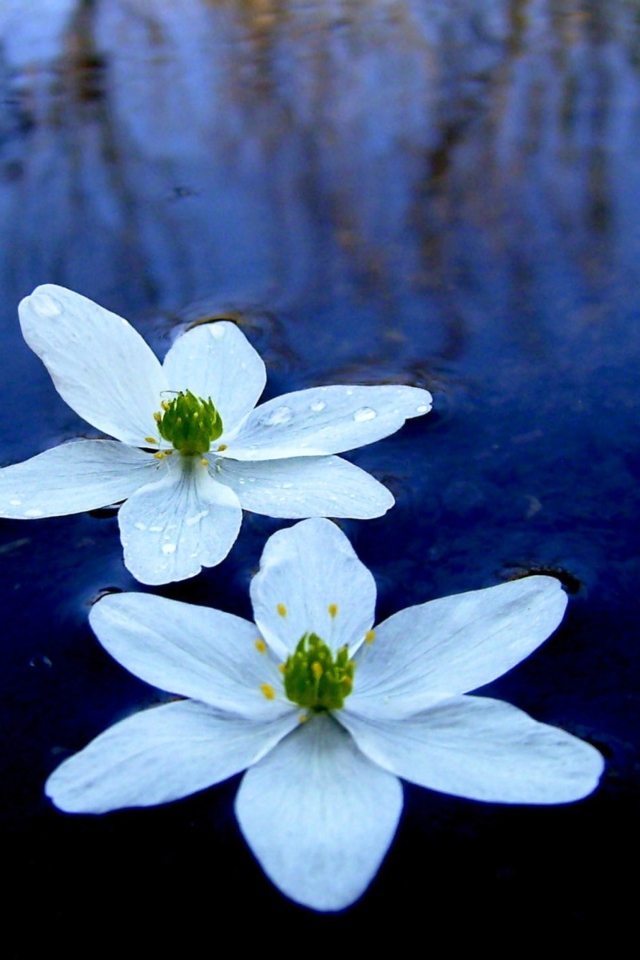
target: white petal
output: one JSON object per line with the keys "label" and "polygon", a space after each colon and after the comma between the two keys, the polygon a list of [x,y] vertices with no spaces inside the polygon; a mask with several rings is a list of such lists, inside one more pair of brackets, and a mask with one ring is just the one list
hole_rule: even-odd
{"label": "white petal", "polygon": [[403,425],[406,419],[427,413],[431,407],[431,395],[425,390],[407,386],[384,385],[380,386],[346,386],[334,385],[291,393],[270,401],[253,410],[236,438],[229,442],[228,456],[242,460],[263,460],[338,453],[368,444],[394,433]]}
{"label": "white petal", "polygon": [[188,460],[175,453],[173,458],[163,461],[167,466],[163,479],[142,488],[124,504],[118,513],[126,567],[143,583],[158,584],[180,580],[196,575],[203,566],[214,566],[224,559],[238,536],[242,513],[236,496],[229,488],[215,482],[197,457]]}
{"label": "white petal", "polygon": [[361,652],[356,669],[354,692],[349,701],[350,709],[363,715],[378,717],[382,708],[387,716],[400,716],[418,712],[434,703],[475,689],[501,676],[535,650],[559,625],[568,601],[558,581],[553,577],[534,576],[481,590],[456,595],[408,608],[394,615],[377,628],[374,642]]}
{"label": "white petal", "polygon": [[44,791],[61,810],[77,813],[102,813],[126,807],[150,806],[182,798],[226,779],[255,762],[274,746],[297,721],[288,716],[269,723],[256,723],[230,715],[221,714],[205,704],[187,700],[159,706],[134,715],[114,725],[94,740],[83,750],[63,763],[48,779]]}
{"label": "white petal", "polygon": [[20,519],[66,515],[105,506],[125,499],[155,476],[159,464],[150,454],[116,441],[104,440],[85,440],[65,444],[46,451],[27,461],[0,470],[0,516]]}
{"label": "white petal", "polygon": [[170,390],[188,390],[204,400],[211,398],[222,419],[225,435],[231,432],[254,407],[263,391],[266,381],[265,365],[259,355],[236,325],[229,322],[215,322],[201,325],[188,331],[175,342],[165,358],[164,368]]}
{"label": "white petal", "polygon": [[216,479],[234,489],[243,509],[273,517],[294,519],[313,517],[329,517],[367,519],[383,515],[394,503],[393,495],[385,487],[363,470],[343,459],[332,457],[306,457],[250,463],[219,458],[218,465],[221,471]]}
{"label": "white petal", "polygon": [[252,580],[250,589],[256,623],[272,649],[285,659],[306,632],[315,632],[333,651],[346,644],[352,649],[357,648],[372,625],[375,610],[376,588],[372,575],[357,557],[347,538],[333,522],[322,519],[309,519],[272,535],[265,546],[259,572]]}
{"label": "white petal", "polygon": [[158,436],[153,414],[159,407],[162,392],[167,386],[160,363],[146,343],[127,321],[82,296],[64,288],[50,284],[39,287],[19,304],[20,321],[25,340],[45,364],[61,397],[85,420],[106,433],[134,446],[144,446],[146,436]]}
{"label": "white petal", "polygon": [[339,718],[351,732],[361,750],[374,761],[404,779],[435,790],[475,800],[508,803],[546,804],[568,803],[583,798],[595,789],[603,769],[603,759],[596,749],[560,729],[537,722],[515,707],[497,700],[467,696],[444,702],[416,716],[393,721],[361,720],[343,709]]}
{"label": "white petal", "polygon": [[105,649],[127,669],[150,684],[169,692],[197,699],[219,709],[223,709],[253,719],[271,719],[294,710],[292,704],[283,699],[266,700],[261,687],[268,683],[275,691],[282,690],[282,681],[275,659],[256,642],[260,636],[254,624],[228,613],[146,594],[125,593],[107,596],[91,608],[89,619],[92,627]]}
{"label": "white petal", "polygon": [[393,839],[402,808],[402,789],[398,780],[370,762],[358,751],[350,737],[327,715],[315,717],[284,740],[260,762],[246,773],[236,799],[236,813],[244,836],[263,869],[275,885],[292,900],[321,911],[340,910],[354,902],[369,885]]}

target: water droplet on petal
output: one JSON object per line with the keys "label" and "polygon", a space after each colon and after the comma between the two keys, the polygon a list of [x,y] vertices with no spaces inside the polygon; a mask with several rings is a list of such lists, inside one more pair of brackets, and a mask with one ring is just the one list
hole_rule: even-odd
{"label": "water droplet on petal", "polygon": [[10,499],[8,503],[12,506],[16,506],[21,505],[22,501],[18,499]]}
{"label": "water droplet on petal", "polygon": [[209,510],[204,510],[199,513],[191,517],[187,518],[186,523],[187,526],[192,526],[198,523],[205,517],[209,514]]}
{"label": "water droplet on petal", "polygon": [[141,522],[136,522],[134,525],[136,529],[143,531],[147,529],[147,525]]}
{"label": "water droplet on petal", "polygon": [[320,412],[326,408],[326,402],[322,401],[323,400],[319,400],[311,404],[311,410],[315,412]]}
{"label": "water droplet on petal", "polygon": [[31,304],[36,312],[43,316],[51,317],[59,315],[62,311],[60,305],[49,295],[42,293],[37,293],[30,296]]}
{"label": "water droplet on petal", "polygon": [[368,421],[373,419],[377,416],[377,412],[373,409],[369,407],[363,407],[355,412],[353,419],[358,422],[363,422]]}
{"label": "water droplet on petal", "polygon": [[421,404],[416,407],[416,412],[419,414],[424,414],[428,412],[429,412],[430,408],[427,404]]}
{"label": "water droplet on petal", "polygon": [[286,406],[282,406],[271,412],[262,420],[263,424],[267,426],[272,426],[286,424],[292,419],[293,414],[292,409]]}
{"label": "water droplet on petal", "polygon": [[155,525],[150,527],[149,526],[149,531],[152,532],[162,532],[163,528],[162,526]]}
{"label": "water droplet on petal", "polygon": [[346,395],[348,396],[352,396],[354,391],[353,390],[352,388],[348,388],[346,391]]}
{"label": "water droplet on petal", "polygon": [[214,323],[209,326],[210,333],[212,337],[216,339],[220,339],[224,337],[226,332],[224,327],[219,323]]}
{"label": "water droplet on petal", "polygon": [[170,555],[174,553],[176,549],[176,544],[172,543],[165,543],[162,547],[162,553],[166,555]]}
{"label": "water droplet on petal", "polygon": [[24,511],[24,517],[33,517],[31,518],[40,517],[43,515],[43,511],[41,509],[33,508]]}
{"label": "water droplet on petal", "polygon": [[294,486],[293,483],[289,482],[287,482],[282,484],[282,488],[285,489],[290,489]]}

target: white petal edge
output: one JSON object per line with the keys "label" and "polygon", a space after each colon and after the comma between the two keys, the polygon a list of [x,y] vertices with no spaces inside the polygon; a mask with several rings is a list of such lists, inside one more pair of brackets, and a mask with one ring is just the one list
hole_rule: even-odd
{"label": "white petal edge", "polygon": [[9,466],[0,470],[0,517],[26,519],[67,515],[108,505],[124,500],[155,477],[159,463],[150,454],[116,441],[106,440],[82,440],[64,444],[46,451],[22,463]]}
{"label": "white petal edge", "polygon": [[261,688],[268,683],[276,692],[282,688],[282,678],[275,659],[257,642],[259,635],[256,625],[229,613],[146,594],[124,593],[106,596],[92,607],[89,618],[91,626],[104,648],[129,671],[157,688],[204,702],[218,709],[223,709],[253,720],[271,720],[295,708],[285,698],[266,700]]}
{"label": "white petal edge", "polygon": [[242,513],[237,497],[229,488],[215,482],[197,458],[189,463],[178,454],[163,461],[166,471],[163,478],[138,490],[119,510],[119,522],[126,566],[140,582],[151,584],[160,584],[195,576],[203,566],[215,566],[226,557],[238,535],[241,523]]}
{"label": "white petal edge", "polygon": [[335,911],[344,909],[360,897],[374,877],[394,837],[403,805],[402,788],[397,779],[371,762],[359,752],[351,738],[330,716],[315,717],[284,739],[262,760],[244,775],[236,800],[235,810],[242,832],[262,868],[274,884],[292,900],[319,911]]}
{"label": "white petal edge", "polygon": [[181,391],[188,390],[204,400],[211,398],[222,419],[224,434],[218,442],[223,442],[226,436],[233,433],[236,428],[255,406],[264,389],[266,381],[265,365],[259,355],[236,325],[229,322],[214,322],[200,325],[188,331],[178,338],[169,351],[163,365],[170,390]]}
{"label": "white petal edge", "polygon": [[420,714],[394,721],[363,719],[343,710],[339,716],[362,751],[374,762],[406,780],[437,791],[479,801],[528,804],[560,804],[576,801],[590,794],[596,788],[604,766],[603,758],[595,748],[560,729],[536,721],[513,705],[483,697],[463,696],[444,702]]}
{"label": "white petal edge", "polygon": [[280,717],[272,723],[256,723],[231,715],[224,715],[204,704],[188,700],[171,703],[146,710],[117,723],[95,739],[83,750],[61,764],[47,780],[45,792],[59,808],[67,812],[98,814],[129,807],[147,807],[180,799],[220,782],[241,771],[261,758],[297,723],[295,716]]}
{"label": "white petal edge", "polygon": [[85,420],[107,434],[135,446],[145,446],[145,437],[157,437],[157,427],[153,418],[167,385],[161,365],[147,344],[127,321],[77,293],[59,286],[49,284],[38,287],[19,304],[20,323],[25,340],[46,366],[61,398]]}
{"label": "white petal edge", "polygon": [[405,609],[394,615],[377,627],[374,642],[362,651],[357,665],[354,691],[349,701],[349,709],[362,715],[378,717],[382,708],[389,717],[416,713],[436,702],[474,690],[501,676],[532,653],[560,625],[568,598],[554,577],[533,576],[488,588],[439,599]]}
{"label": "white petal edge", "polygon": [[346,644],[352,650],[356,650],[373,624],[376,596],[375,582],[371,573],[357,557],[348,539],[334,523],[325,519],[309,519],[274,534],[268,540],[262,555],[259,573],[251,581],[250,591],[256,623],[270,647],[284,659],[294,648],[305,633],[314,632],[334,651]]}
{"label": "white petal edge", "polygon": [[408,418],[424,415],[431,409],[432,397],[427,391],[415,387],[394,385],[370,386],[349,386],[335,385],[294,392],[267,402],[252,411],[235,438],[229,441],[227,455],[235,459],[252,461],[336,454],[374,442],[397,431]]}
{"label": "white petal edge", "polygon": [[339,457],[306,457],[250,463],[221,458],[217,461],[220,469],[217,479],[234,490],[243,509],[276,518],[299,519],[313,517],[325,517],[369,519],[381,516],[394,505],[394,497],[384,486],[360,468]]}

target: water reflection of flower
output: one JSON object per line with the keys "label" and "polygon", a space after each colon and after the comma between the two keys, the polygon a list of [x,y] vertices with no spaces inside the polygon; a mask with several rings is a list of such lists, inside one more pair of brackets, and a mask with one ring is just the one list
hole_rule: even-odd
{"label": "water reflection of flower", "polygon": [[[272,535],[251,588],[256,625],[229,614],[148,595],[109,595],[93,608],[90,621],[104,647],[129,670],[151,684],[189,698],[149,709],[116,724],[52,773],[45,790],[65,812],[94,813],[177,800],[247,769],[236,798],[236,813],[245,838],[270,879],[290,898],[321,911],[347,907],[365,891],[392,841],[403,805],[400,777],[425,787],[480,801],[535,804],[567,803],[594,790],[604,764],[595,748],[498,700],[464,694],[497,678],[531,653],[561,622],[567,599],[555,578],[537,576],[404,609],[373,630],[375,583],[339,529],[329,521],[315,518]],[[310,633],[324,649],[324,668],[298,652],[308,670],[307,691],[332,673],[330,659],[346,646],[354,685],[337,675],[344,698],[341,708],[301,706],[300,685],[287,686],[293,653]]]}
{"label": "water reflection of flower", "polygon": [[[371,518],[383,515],[394,503],[391,493],[366,472],[334,454],[375,441],[396,431],[406,419],[427,413],[432,403],[429,392],[410,386],[328,386],[299,391],[254,407],[267,381],[262,360],[235,324],[223,321],[194,328],[175,341],[162,366],[145,342],[126,321],[83,297],[59,286],[41,286],[19,306],[24,338],[46,365],[61,396],[84,419],[117,440],[81,440],[55,447],[31,459],[0,471],[0,517],[25,518],[66,515],[126,500],[118,513],[126,565],[141,582],[156,584],[187,578],[223,560],[238,536],[243,508],[277,518],[330,517]],[[188,412],[195,417],[197,438],[188,441],[161,426],[181,391]],[[196,423],[210,397],[222,422],[222,431]]]}

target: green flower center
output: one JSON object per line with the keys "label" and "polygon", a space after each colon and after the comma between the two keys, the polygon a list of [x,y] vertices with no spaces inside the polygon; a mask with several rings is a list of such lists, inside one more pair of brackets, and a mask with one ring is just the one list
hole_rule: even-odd
{"label": "green flower center", "polygon": [[334,656],[329,647],[314,633],[307,633],[300,640],[294,653],[290,655],[282,667],[285,692],[289,700],[314,712],[320,712],[342,708],[345,698],[352,692],[355,662],[350,660],[347,646],[340,648]]}
{"label": "green flower center", "polygon": [[211,399],[205,400],[197,397],[188,390],[179,392],[171,401],[162,401],[162,412],[154,414],[160,435],[173,445],[175,449],[185,456],[201,455],[209,451],[211,443],[219,438],[223,431],[222,419]]}

